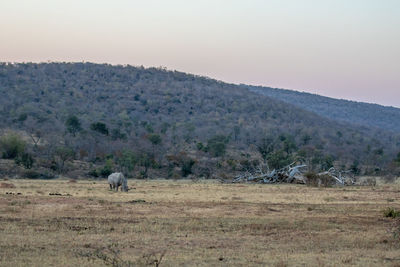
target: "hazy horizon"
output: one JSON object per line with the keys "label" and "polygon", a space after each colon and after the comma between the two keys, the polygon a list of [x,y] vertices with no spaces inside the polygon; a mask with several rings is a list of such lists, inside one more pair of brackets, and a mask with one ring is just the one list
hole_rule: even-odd
{"label": "hazy horizon", "polygon": [[44,0],[32,1],[26,0],[7,1],[0,2],[0,33],[2,37],[0,44],[0,62],[44,62],[51,61],[107,63],[151,67],[161,67],[209,77],[231,83],[258,85],[308,92],[330,97],[400,107],[400,1],[355,0],[351,1],[339,0],[314,1],[310,0],[263,1],[259,0],[247,1],[206,0],[201,2],[177,0],[165,1],[158,0],[138,1],[116,0],[56,1]]}

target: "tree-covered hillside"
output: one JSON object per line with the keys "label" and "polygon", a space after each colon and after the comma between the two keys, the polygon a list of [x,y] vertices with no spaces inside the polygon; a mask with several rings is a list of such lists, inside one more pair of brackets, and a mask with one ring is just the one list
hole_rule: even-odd
{"label": "tree-covered hillside", "polygon": [[265,87],[249,86],[245,86],[250,90],[272,98],[277,99],[315,113],[321,116],[331,119],[364,126],[380,128],[387,131],[400,132],[400,108],[388,107],[379,105],[331,98],[308,93],[300,92],[289,90]]}
{"label": "tree-covered hillside", "polygon": [[[47,169],[55,173],[68,173],[73,171],[71,161],[88,162],[90,170],[87,174],[94,176],[104,175],[114,170],[122,170],[129,175],[173,178],[184,177],[191,174],[202,177],[212,177],[218,175],[228,175],[254,168],[260,162],[267,162],[271,168],[279,168],[294,161],[306,163],[310,169],[318,170],[328,168],[334,164],[340,168],[352,168],[358,171],[371,172],[387,167],[394,159],[400,144],[399,137],[388,132],[336,122],[278,100],[249,91],[244,87],[225,83],[207,78],[164,69],[84,63],[7,64],[0,64],[0,127],[3,135],[0,140],[0,148],[3,158],[13,159],[22,166],[40,171]],[[10,144],[19,144],[24,147],[10,154]]]}

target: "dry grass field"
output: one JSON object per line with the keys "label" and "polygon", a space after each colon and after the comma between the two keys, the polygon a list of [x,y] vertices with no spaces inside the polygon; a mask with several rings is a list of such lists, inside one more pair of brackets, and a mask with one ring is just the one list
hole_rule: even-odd
{"label": "dry grass field", "polygon": [[393,235],[396,219],[383,217],[383,210],[390,207],[400,210],[400,185],[379,185],[375,187],[315,188],[297,185],[221,184],[215,181],[200,182],[159,180],[155,181],[129,180],[131,189],[128,193],[110,191],[105,181],[79,181],[75,183],[67,180],[18,180],[0,181],[0,266],[100,266],[110,264],[116,266],[140,265],[167,266],[338,266],[344,265],[359,266],[400,266],[400,240]]}

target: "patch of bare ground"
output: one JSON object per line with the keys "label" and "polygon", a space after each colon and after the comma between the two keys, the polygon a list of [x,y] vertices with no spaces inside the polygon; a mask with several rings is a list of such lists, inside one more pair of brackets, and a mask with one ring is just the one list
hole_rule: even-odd
{"label": "patch of bare ground", "polygon": [[400,264],[399,251],[400,241],[393,231],[395,221],[391,218],[385,218],[382,211],[389,207],[400,209],[400,185],[391,186],[331,188],[312,188],[299,185],[240,185],[220,184],[214,181],[197,182],[183,181],[128,181],[132,189],[127,193],[109,191],[106,181],[83,181],[53,180],[49,181],[11,180],[16,186],[11,193],[9,188],[0,188],[0,266],[52,266],[66,265],[95,266],[113,263],[117,266],[140,266],[148,264],[158,266],[196,265],[273,266],[338,266],[342,265],[365,266],[395,266]]}
{"label": "patch of bare ground", "polygon": [[15,188],[15,185],[11,183],[6,183],[2,182],[1,184],[0,182],[0,188]]}

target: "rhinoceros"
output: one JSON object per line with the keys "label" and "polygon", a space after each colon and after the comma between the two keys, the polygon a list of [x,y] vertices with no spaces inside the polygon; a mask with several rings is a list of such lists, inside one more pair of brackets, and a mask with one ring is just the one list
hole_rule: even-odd
{"label": "rhinoceros", "polygon": [[108,176],[108,181],[110,188],[111,189],[115,189],[115,191],[118,191],[118,187],[121,186],[121,191],[127,192],[128,190],[127,181],[123,174],[121,173],[113,173]]}

